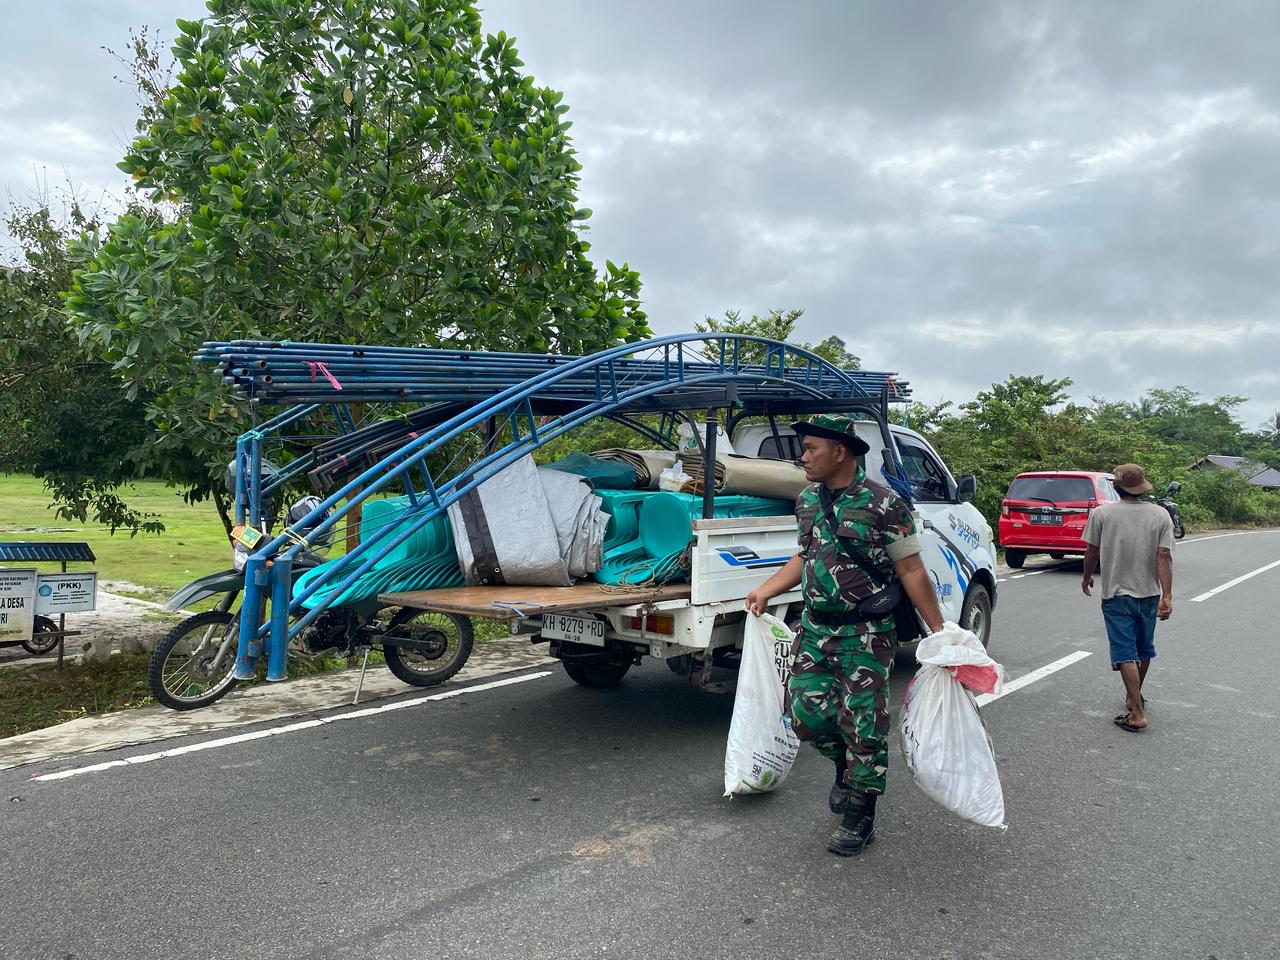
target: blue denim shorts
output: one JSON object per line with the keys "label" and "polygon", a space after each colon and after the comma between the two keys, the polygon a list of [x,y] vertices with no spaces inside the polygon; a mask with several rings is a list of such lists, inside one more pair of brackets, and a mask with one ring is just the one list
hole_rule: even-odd
{"label": "blue denim shorts", "polygon": [[1154,659],[1156,655],[1154,644],[1154,636],[1157,620],[1158,596],[1139,598],[1124,595],[1102,600],[1102,610],[1109,640],[1110,656],[1113,670],[1119,669],[1120,663]]}

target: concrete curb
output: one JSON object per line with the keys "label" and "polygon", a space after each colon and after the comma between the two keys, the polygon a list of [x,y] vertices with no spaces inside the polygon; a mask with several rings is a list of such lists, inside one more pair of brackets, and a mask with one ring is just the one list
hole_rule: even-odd
{"label": "concrete curb", "polygon": [[[231,691],[223,700],[200,710],[180,713],[158,705],[85,718],[0,740],[0,770],[208,732],[282,719],[351,705],[358,679],[358,667],[334,673]],[[478,644],[466,666],[447,683],[429,689],[439,693],[499,674],[557,662],[523,638],[503,638]],[[423,688],[406,686],[384,667],[378,666],[367,672],[359,703],[423,692]]]}

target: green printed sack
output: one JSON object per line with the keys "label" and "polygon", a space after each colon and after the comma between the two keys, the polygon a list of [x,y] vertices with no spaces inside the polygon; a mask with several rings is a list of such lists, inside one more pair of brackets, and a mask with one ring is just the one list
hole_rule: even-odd
{"label": "green printed sack", "polygon": [[790,669],[793,634],[781,620],[769,615],[756,616],[747,614],[739,678],[726,751],[725,770],[725,796],[766,792],[777,789],[789,774],[800,744],[785,708],[784,685]]}

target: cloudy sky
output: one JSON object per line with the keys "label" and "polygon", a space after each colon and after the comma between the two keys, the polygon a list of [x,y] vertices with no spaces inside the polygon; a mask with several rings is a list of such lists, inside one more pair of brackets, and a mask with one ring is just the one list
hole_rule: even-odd
{"label": "cloudy sky", "polygon": [[[706,314],[803,307],[802,339],[841,335],[870,368],[901,370],[921,399],[962,401],[1013,372],[1072,377],[1077,397],[1135,398],[1150,387],[1184,384],[1206,395],[1248,395],[1242,419],[1252,429],[1280,404],[1280,4],[1272,2],[845,2],[489,0],[481,5],[487,30],[514,33],[529,73],[565,92],[584,169],[581,202],[592,209],[593,252],[640,269],[652,325],[661,333],[685,331]],[[173,17],[199,17],[199,0],[49,0],[8,5],[0,50],[0,187],[22,200],[42,181],[54,189],[68,175],[89,198],[120,189],[124,178],[114,170],[136,115],[133,93],[111,79],[120,69],[100,47],[124,47],[130,26],[153,25],[170,39]]]}

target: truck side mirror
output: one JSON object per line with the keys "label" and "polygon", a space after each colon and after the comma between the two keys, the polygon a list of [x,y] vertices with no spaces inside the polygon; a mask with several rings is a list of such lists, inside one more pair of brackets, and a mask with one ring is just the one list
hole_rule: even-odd
{"label": "truck side mirror", "polygon": [[957,479],[957,490],[956,497],[959,502],[970,502],[976,497],[977,489],[976,476],[972,474],[966,474]]}

